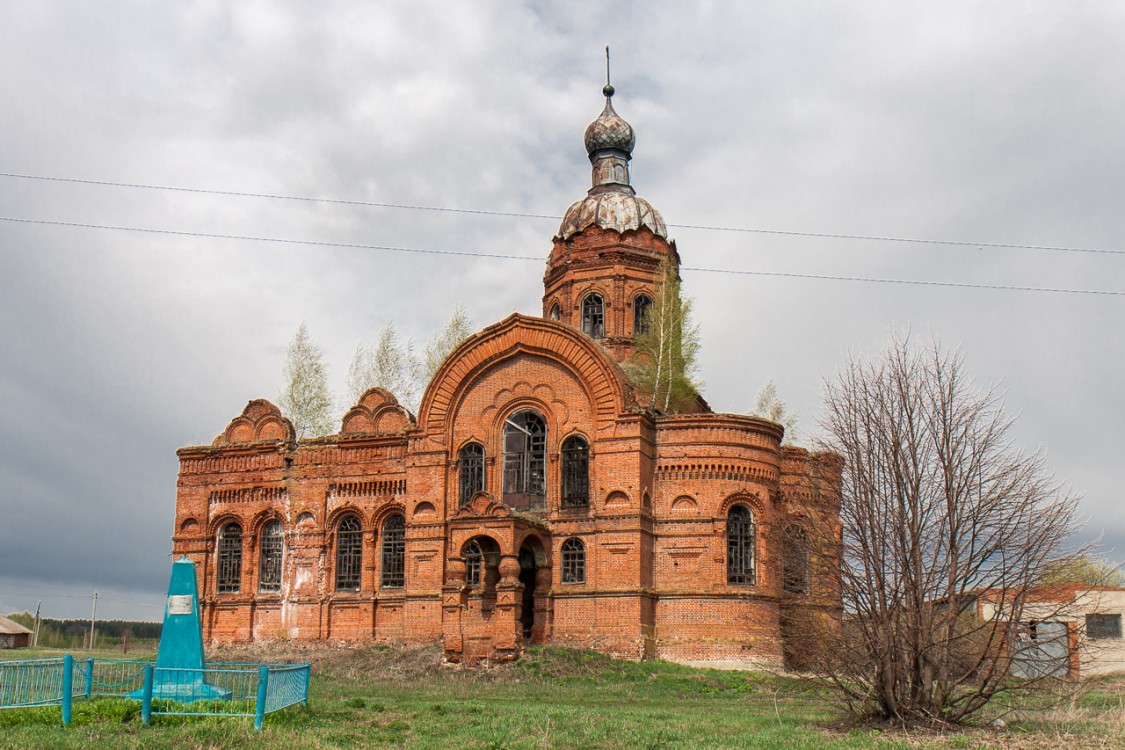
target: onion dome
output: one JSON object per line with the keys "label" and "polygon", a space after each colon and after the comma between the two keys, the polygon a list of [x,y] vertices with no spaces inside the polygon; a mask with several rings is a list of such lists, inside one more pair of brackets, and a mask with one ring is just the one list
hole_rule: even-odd
{"label": "onion dome", "polygon": [[632,126],[619,116],[615,111],[612,105],[612,86],[607,86],[606,104],[601,115],[587,126],[584,136],[585,148],[593,161],[596,152],[605,149],[612,149],[624,152],[626,158],[630,158],[635,142],[635,134]]}
{"label": "onion dome", "polygon": [[613,87],[608,84],[602,91],[606,96],[606,104],[600,116],[588,125],[584,134],[584,142],[592,167],[592,186],[586,197],[573,204],[565,213],[557,238],[566,239],[592,226],[622,233],[644,227],[656,235],[667,240],[667,229],[659,212],[645,200],[637,196],[630,183],[628,165],[635,142],[633,127],[618,115],[612,105]]}

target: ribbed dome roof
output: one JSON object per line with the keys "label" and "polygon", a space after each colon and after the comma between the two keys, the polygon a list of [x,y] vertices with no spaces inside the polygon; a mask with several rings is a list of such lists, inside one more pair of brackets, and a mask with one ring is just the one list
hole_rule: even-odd
{"label": "ribbed dome roof", "polygon": [[564,240],[592,226],[596,226],[621,233],[643,227],[667,240],[667,231],[662,215],[646,200],[633,194],[620,191],[607,191],[590,195],[574,203],[565,214],[559,230],[559,237]]}

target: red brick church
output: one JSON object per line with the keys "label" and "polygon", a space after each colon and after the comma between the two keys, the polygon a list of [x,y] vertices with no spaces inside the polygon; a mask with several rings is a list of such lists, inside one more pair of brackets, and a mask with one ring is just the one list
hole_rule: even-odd
{"label": "red brick church", "polygon": [[269,401],[253,400],[209,446],[181,448],[173,548],[198,564],[205,639],[213,644],[262,640],[441,643],[452,661],[514,657],[527,643],[585,647],[620,657],[770,666],[794,659],[798,635],[840,611],[834,559],[816,540],[823,529],[838,529],[839,462],[782,444],[783,427],[761,418],[712,412],[700,397],[687,412],[658,413],[630,383],[623,369],[649,313],[661,259],[680,260],[660,213],[634,192],[628,174],[635,132],[614,110],[607,85],[605,110],[584,131],[593,184],[587,195],[566,210],[544,276],[543,317],[512,315],[468,338],[453,351],[430,382],[415,417],[385,391],[372,388],[344,415],[338,435],[297,441],[290,421]]}

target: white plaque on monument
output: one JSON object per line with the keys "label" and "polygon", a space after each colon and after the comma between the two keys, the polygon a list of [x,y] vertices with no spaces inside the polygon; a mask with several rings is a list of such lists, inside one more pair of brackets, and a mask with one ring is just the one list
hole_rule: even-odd
{"label": "white plaque on monument", "polygon": [[168,615],[191,615],[193,611],[192,606],[193,597],[190,595],[172,595],[168,597]]}

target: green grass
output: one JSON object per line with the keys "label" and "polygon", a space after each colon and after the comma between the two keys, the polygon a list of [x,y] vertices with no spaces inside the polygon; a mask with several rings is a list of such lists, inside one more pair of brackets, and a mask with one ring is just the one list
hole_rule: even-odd
{"label": "green grass", "polygon": [[1005,731],[981,730],[938,736],[845,727],[842,712],[816,683],[769,674],[694,669],[664,662],[618,662],[592,652],[536,648],[516,664],[480,669],[443,668],[437,649],[376,648],[308,650],[261,647],[215,655],[219,659],[314,662],[311,706],[291,708],[268,717],[263,733],[254,733],[251,719],[155,717],[153,727],[141,727],[138,703],[108,700],[75,702],[72,727],[60,727],[58,707],[0,711],[0,747],[8,748],[159,748],[196,749],[285,747],[295,750],[353,747],[464,748],[781,748],[824,750],[850,748],[1125,747],[1125,730],[1120,698],[1125,689],[1125,679],[1099,681],[1065,713],[1038,713],[1034,720],[1010,721]]}

